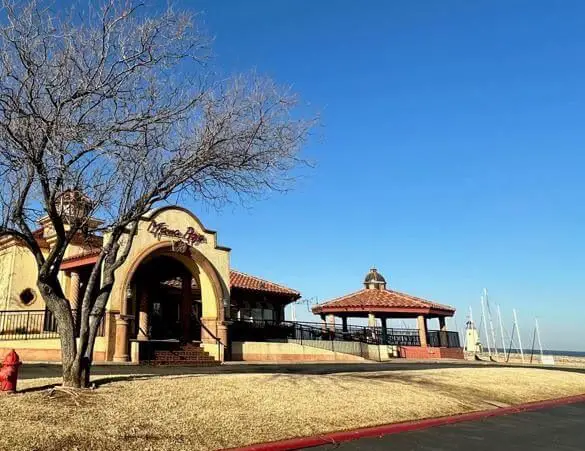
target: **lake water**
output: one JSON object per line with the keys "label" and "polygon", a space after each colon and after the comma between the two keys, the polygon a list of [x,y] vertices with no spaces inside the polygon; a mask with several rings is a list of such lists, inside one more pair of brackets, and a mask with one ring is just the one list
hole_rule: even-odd
{"label": "lake water", "polygon": [[[585,351],[574,351],[552,350],[543,350],[543,354],[546,355],[576,357],[585,357]],[[539,355],[540,351],[536,349],[534,351],[530,349],[524,349],[524,354],[527,355],[534,353],[534,355]],[[519,353],[519,349],[511,349],[511,353]],[[498,352],[502,352],[502,350],[498,348]],[[508,350],[505,351],[508,352]]]}

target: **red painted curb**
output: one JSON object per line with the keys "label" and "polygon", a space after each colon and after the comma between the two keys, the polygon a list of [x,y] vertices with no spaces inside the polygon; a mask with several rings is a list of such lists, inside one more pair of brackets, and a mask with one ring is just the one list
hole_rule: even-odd
{"label": "red painted curb", "polygon": [[296,438],[250,445],[244,447],[230,448],[225,451],[285,451],[355,440],[360,438],[375,437],[429,428],[438,426],[482,419],[491,417],[502,416],[521,412],[532,411],[557,406],[581,402],[585,402],[585,394],[574,396],[534,402],[514,406],[467,413],[463,414],[396,423],[345,431],[336,432],[313,436]]}

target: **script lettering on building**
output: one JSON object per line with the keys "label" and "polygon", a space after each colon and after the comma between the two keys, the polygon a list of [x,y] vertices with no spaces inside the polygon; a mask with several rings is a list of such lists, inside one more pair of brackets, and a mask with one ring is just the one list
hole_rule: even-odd
{"label": "script lettering on building", "polygon": [[182,241],[191,246],[195,246],[206,241],[205,236],[196,232],[193,227],[188,227],[184,232],[178,229],[170,229],[167,224],[163,222],[157,222],[153,220],[149,225],[147,231],[155,236],[159,240],[164,237],[174,238]]}

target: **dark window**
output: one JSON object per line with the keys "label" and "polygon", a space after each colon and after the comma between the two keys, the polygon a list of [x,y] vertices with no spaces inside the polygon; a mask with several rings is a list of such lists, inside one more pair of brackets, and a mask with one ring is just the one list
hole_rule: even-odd
{"label": "dark window", "polygon": [[27,306],[33,303],[36,297],[36,296],[33,290],[29,288],[26,288],[21,292],[19,296],[21,301],[23,305]]}

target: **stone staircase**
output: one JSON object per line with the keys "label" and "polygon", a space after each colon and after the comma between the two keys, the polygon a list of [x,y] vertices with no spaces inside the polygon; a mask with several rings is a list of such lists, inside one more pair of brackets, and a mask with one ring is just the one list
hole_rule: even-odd
{"label": "stone staircase", "polygon": [[141,351],[140,362],[155,365],[178,365],[201,366],[210,366],[221,365],[218,361],[207,352],[203,348],[199,342],[182,343],[175,341],[152,341],[145,343]]}

